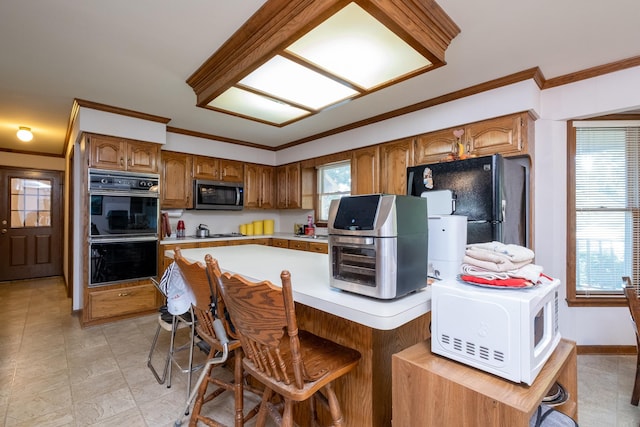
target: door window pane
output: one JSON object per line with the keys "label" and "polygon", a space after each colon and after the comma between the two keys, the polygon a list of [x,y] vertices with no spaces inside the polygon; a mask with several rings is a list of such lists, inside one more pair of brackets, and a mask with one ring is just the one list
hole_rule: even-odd
{"label": "door window pane", "polygon": [[11,192],[10,197],[11,204],[10,208],[11,212],[11,228],[37,227],[47,227],[51,225],[51,180],[44,180],[17,178],[11,178],[10,183]]}

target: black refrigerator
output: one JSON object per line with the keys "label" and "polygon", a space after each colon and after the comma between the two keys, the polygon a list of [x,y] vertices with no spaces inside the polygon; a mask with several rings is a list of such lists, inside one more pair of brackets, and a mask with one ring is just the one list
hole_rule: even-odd
{"label": "black refrigerator", "polygon": [[467,217],[467,243],[475,243],[498,241],[508,244],[516,244],[529,247],[529,196],[530,192],[529,181],[530,158],[526,156],[505,158],[497,154],[496,155],[415,166],[407,168],[407,194],[435,199],[442,201],[442,194],[450,198],[450,210],[447,206],[444,213],[440,206],[438,214],[446,214],[463,215]]}

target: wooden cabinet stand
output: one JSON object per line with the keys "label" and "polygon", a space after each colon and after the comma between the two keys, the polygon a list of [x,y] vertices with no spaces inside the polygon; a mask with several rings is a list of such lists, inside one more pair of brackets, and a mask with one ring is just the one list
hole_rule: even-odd
{"label": "wooden cabinet stand", "polygon": [[577,420],[577,355],[575,342],[562,339],[532,385],[518,384],[440,356],[431,353],[431,340],[424,341],[393,355],[392,362],[393,427],[422,426],[507,426],[512,427],[527,426],[539,404],[556,381],[564,387],[569,394],[569,399],[563,404],[554,408]]}

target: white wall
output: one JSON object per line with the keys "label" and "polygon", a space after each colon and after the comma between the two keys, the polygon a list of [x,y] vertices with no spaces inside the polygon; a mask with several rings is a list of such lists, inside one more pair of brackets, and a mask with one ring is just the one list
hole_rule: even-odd
{"label": "white wall", "polygon": [[[640,92],[634,89],[640,87],[640,66],[602,76],[542,91],[530,80],[468,97],[330,137],[277,152],[277,164],[281,164],[391,140],[516,112],[530,110],[539,118],[535,123],[534,190],[534,219],[536,262],[544,267],[546,273],[566,283],[566,189],[566,119],[583,118],[640,108]],[[577,341],[578,345],[635,345],[635,337],[626,307],[606,308],[569,308],[565,302],[561,308],[561,331],[563,336]]]}
{"label": "white wall", "polygon": [[[150,129],[154,139],[139,135],[138,119],[119,120],[116,116],[102,122],[103,115],[110,113],[93,112],[84,124],[93,128],[83,130],[163,143],[165,149],[266,164],[277,165],[396,139],[516,112],[531,110],[540,118],[536,122],[534,173],[535,180],[534,219],[536,262],[544,267],[547,274],[566,281],[566,120],[599,115],[640,108],[640,77],[640,66],[602,76],[542,91],[531,81],[521,82],[346,132],[276,152],[241,146],[178,134],[166,133],[164,137],[157,134],[157,124]],[[626,307],[610,308],[570,308],[564,303],[561,308],[561,329],[563,336],[577,341],[578,345],[633,345],[635,340]],[[190,228],[201,222],[208,223],[214,232],[235,231],[235,227],[246,220],[266,218],[277,215],[276,230],[285,231],[306,214],[302,211],[288,212],[284,211],[244,212],[242,218],[219,213],[184,212]]]}

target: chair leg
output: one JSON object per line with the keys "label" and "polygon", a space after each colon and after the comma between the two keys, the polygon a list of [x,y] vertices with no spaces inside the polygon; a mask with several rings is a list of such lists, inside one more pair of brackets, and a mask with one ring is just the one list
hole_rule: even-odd
{"label": "chair leg", "polygon": [[243,387],[244,375],[242,363],[243,354],[241,348],[234,349],[234,380],[235,414],[235,427],[241,427],[244,425],[243,404]]}
{"label": "chair leg", "polygon": [[[202,408],[209,383],[209,379],[211,371],[214,367],[213,365],[205,365],[204,370],[201,374],[203,378],[202,382],[199,385],[197,393],[195,399],[193,408],[191,412],[191,416],[189,424],[190,427],[196,427],[199,416]],[[211,353],[209,357],[210,360],[213,356]],[[213,349],[210,351],[215,352]]]}
{"label": "chair leg", "polygon": [[638,406],[640,399],[640,347],[639,345],[638,350],[637,363],[636,370],[634,386],[631,399],[631,405]]}
{"label": "chair leg", "polygon": [[333,422],[333,426],[338,427],[344,425],[344,420],[342,412],[340,406],[339,402],[332,387],[332,383],[328,383],[324,388],[329,408]]}
{"label": "chair leg", "polygon": [[266,387],[263,393],[262,399],[258,413],[256,421],[256,427],[264,427],[266,423],[267,417],[269,410],[268,405],[271,398],[273,394],[273,390],[267,387]]}
{"label": "chair leg", "polygon": [[163,384],[167,377],[167,373],[170,362],[170,356],[168,351],[166,356],[162,376],[159,375],[152,363],[152,358],[156,347],[160,332],[162,328],[159,323],[150,349],[147,361],[147,365],[156,379],[159,384]]}

